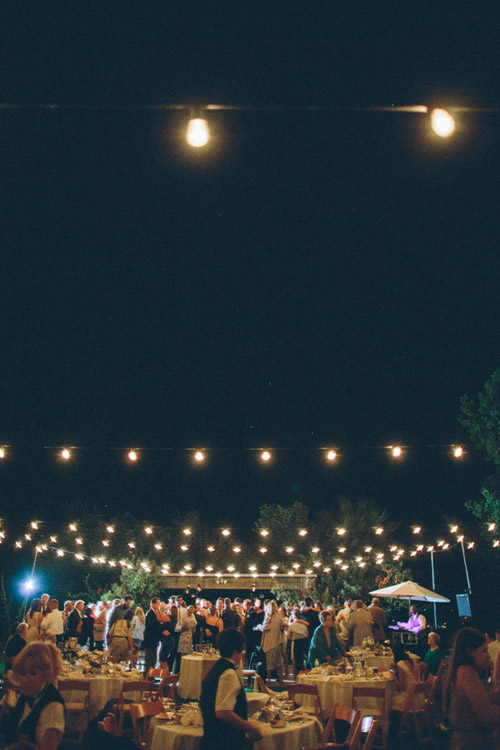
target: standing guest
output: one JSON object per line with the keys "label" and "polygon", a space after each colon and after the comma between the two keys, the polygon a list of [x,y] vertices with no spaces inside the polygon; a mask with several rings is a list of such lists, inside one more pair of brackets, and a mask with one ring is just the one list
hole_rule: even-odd
{"label": "standing guest", "polygon": [[94,646],[96,650],[104,651],[105,643],[105,638],[107,622],[107,615],[108,611],[106,602],[100,601],[97,606],[93,630],[94,638]]}
{"label": "standing guest", "polygon": [[68,640],[69,638],[76,637],[80,634],[82,626],[82,613],[84,606],[84,600],[77,600],[74,607],[69,614],[66,624],[64,635],[64,640]]}
{"label": "standing guest", "polygon": [[308,622],[308,635],[309,641],[308,648],[315,630],[319,627],[320,623],[319,614],[317,610],[313,606],[313,602],[311,597],[305,597],[304,602],[304,606],[302,610],[302,619]]}
{"label": "standing guest", "polygon": [[62,613],[64,623],[66,625],[69,615],[74,608],[75,601],[68,600],[66,601],[65,601]]}
{"label": "standing guest", "polygon": [[283,684],[283,671],[284,667],[283,654],[283,637],[284,627],[282,618],[278,610],[278,606],[276,601],[272,599],[267,606],[264,622],[262,626],[262,633],[261,648],[265,654],[266,660],[267,679],[270,680],[272,671],[276,670],[280,684]]}
{"label": "standing guest", "polygon": [[339,634],[338,639],[345,652],[347,651],[349,642],[349,632],[347,628],[347,624],[352,613],[350,600],[344,600],[344,607],[337,613],[336,621],[339,626]]}
{"label": "standing guest", "polygon": [[127,661],[133,647],[132,632],[132,625],[133,613],[130,608],[125,612],[124,617],[115,620],[108,632],[108,643],[110,656],[121,661]]}
{"label": "standing guest", "polygon": [[355,609],[351,615],[347,624],[347,629],[349,632],[354,646],[361,646],[365,638],[373,639],[373,635],[372,626],[374,622],[371,615],[365,607],[361,600],[356,600],[354,604]]}
{"label": "standing guest", "polygon": [[41,633],[45,635],[45,640],[54,643],[59,643],[63,640],[64,626],[64,622],[62,612],[58,610],[58,599],[51,599],[49,602],[49,609],[48,613],[40,623]]}
{"label": "standing guest", "polygon": [[174,667],[174,673],[179,673],[180,671],[181,660],[182,656],[191,654],[193,637],[197,624],[194,614],[194,606],[189,606],[186,611],[186,615],[182,619],[180,625],[180,635],[178,643],[178,650]]}
{"label": "standing guest", "polygon": [[325,610],[319,614],[320,625],[316,629],[311,640],[308,653],[308,665],[311,668],[317,664],[332,663],[340,658],[344,655],[344,651],[337,638],[333,623],[332,612]]}
{"label": "standing guest", "polygon": [[215,604],[217,612],[218,617],[222,618],[224,609],[224,599],[220,597],[217,599]]}
{"label": "standing guest", "polygon": [[108,621],[108,632],[111,627],[117,620],[122,619],[131,606],[133,599],[131,595],[126,595],[122,601],[114,600],[118,602],[113,608],[109,614]]}
{"label": "standing guest", "polygon": [[221,632],[217,639],[217,645],[222,656],[211,669],[203,681],[200,702],[200,706],[203,718],[204,733],[200,743],[200,750],[213,750],[217,748],[234,748],[240,750],[248,747],[250,742],[261,740],[262,735],[257,726],[247,720],[247,708],[245,692],[236,668],[240,665],[245,641],[242,633],[236,629],[226,629]]}
{"label": "standing guest", "polygon": [[132,637],[134,646],[138,651],[141,649],[144,636],[145,624],[145,615],[142,607],[136,607],[133,618],[132,623],[133,630]]}
{"label": "standing guest", "polygon": [[379,598],[373,597],[371,605],[367,608],[373,621],[373,637],[375,641],[382,642],[386,639],[385,629],[387,625],[387,617],[385,612],[381,607]]}
{"label": "standing guest", "polygon": [[8,639],[5,647],[4,658],[6,669],[10,669],[15,658],[26,645],[26,633],[28,629],[27,623],[18,623],[15,634]]}
{"label": "standing guest", "polygon": [[[165,602],[160,602],[158,613],[158,618],[161,624],[161,637],[159,657],[160,668],[168,667],[169,671],[173,672],[173,667],[176,654],[176,640],[174,635],[175,625],[176,627],[177,617],[173,618],[167,612],[167,606]],[[171,605],[177,611],[175,605]]]}
{"label": "standing guest", "polygon": [[39,639],[40,631],[40,626],[42,618],[41,606],[41,599],[36,598],[32,600],[31,605],[25,617],[26,622],[28,625],[28,629],[26,635],[26,642],[30,643]]}
{"label": "standing guest", "polygon": [[443,692],[444,709],[448,712],[453,731],[451,746],[452,750],[492,750],[499,745],[494,739],[494,732],[500,728],[500,710],[497,705],[499,698],[498,689],[488,692],[481,679],[481,675],[487,672],[491,665],[486,640],[481,632],[472,628],[464,628],[458,631],[447,670]]}
{"label": "standing guest", "polygon": [[223,629],[222,619],[218,616],[216,607],[212,605],[208,609],[205,619],[204,642],[210,644],[214,649],[216,646],[216,638]]}
{"label": "standing guest", "polygon": [[292,650],[291,654],[295,679],[299,672],[305,670],[305,661],[307,653],[308,643],[308,625],[307,621],[301,619],[301,612],[299,607],[295,607],[290,617],[287,632],[287,637],[291,642],[292,646]]}
{"label": "standing guest", "polygon": [[150,608],[146,614],[145,619],[145,629],[144,633],[143,646],[145,654],[144,663],[144,674],[146,675],[150,668],[156,668],[158,646],[161,638],[162,626],[158,618],[160,599],[157,597],[152,597]]}
{"label": "standing guest", "polygon": [[86,646],[87,644],[90,650],[94,650],[94,627],[95,623],[91,607],[85,607],[82,613],[82,624],[81,631],[78,637],[79,646]]}
{"label": "standing guest", "polygon": [[20,693],[15,706],[6,709],[3,720],[5,731],[5,744],[22,743],[31,743],[40,750],[56,750],[61,741],[65,726],[64,709],[64,701],[54,685],[61,669],[61,654],[53,643],[33,642],[25,647],[15,659],[12,668],[11,680]]}
{"label": "standing guest", "polygon": [[224,607],[222,615],[223,626],[224,630],[230,627],[239,628],[241,623],[241,619],[236,611],[233,610],[231,606],[231,602],[230,598],[225,598],[224,603]]}
{"label": "standing guest", "polygon": [[45,593],[41,595],[41,608],[42,616],[44,616],[49,613],[50,610],[49,605],[49,601],[50,599],[49,594]]}
{"label": "standing guest", "polygon": [[255,626],[262,622],[262,618],[257,612],[250,599],[245,599],[243,603],[243,616],[244,626],[243,630],[245,638],[246,648],[245,647],[249,668],[252,661],[252,655],[257,651],[257,642]]}
{"label": "standing guest", "polygon": [[437,675],[438,670],[444,656],[439,646],[440,636],[434,632],[428,634],[427,642],[429,647],[424,657],[424,661],[427,665],[427,675]]}

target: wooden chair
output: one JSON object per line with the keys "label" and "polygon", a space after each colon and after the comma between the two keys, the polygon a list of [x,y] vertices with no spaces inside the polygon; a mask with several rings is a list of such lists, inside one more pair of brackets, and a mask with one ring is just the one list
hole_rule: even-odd
{"label": "wooden chair", "polygon": [[148,699],[152,699],[153,695],[158,695],[152,691],[152,686],[151,682],[144,680],[140,681],[124,681],[116,709],[116,717],[120,735],[123,733],[123,721],[125,713],[129,712],[130,704],[143,702]]}
{"label": "wooden chair", "polygon": [[157,679],[161,681],[164,678],[170,676],[170,671],[168,667],[156,668],[150,667],[146,675],[145,679],[148,680],[153,681]]}
{"label": "wooden chair", "polygon": [[[379,733],[380,737],[377,740],[376,747],[382,748],[386,748],[387,744],[387,739],[383,727],[384,719],[386,715],[386,693],[384,688],[366,687],[359,687],[353,686],[353,708],[361,713],[361,723],[362,725],[361,734],[366,734],[369,730],[372,722],[368,722],[368,724],[364,721],[366,717],[371,717],[375,720],[379,720]],[[376,701],[376,707],[359,705],[363,699],[370,699]]]}
{"label": "wooden chair", "polygon": [[426,677],[427,670],[427,666],[428,666],[426,662],[417,662],[418,670],[419,668],[420,677],[420,681],[425,681]]}
{"label": "wooden chair", "polygon": [[134,742],[138,748],[142,748],[146,746],[148,731],[149,720],[163,711],[163,707],[160,701],[144,702],[137,704],[130,704],[130,712],[134,733]]}
{"label": "wooden chair", "polygon": [[[295,709],[299,707],[304,711],[313,714],[323,722],[323,711],[318,685],[301,684],[293,684],[288,686],[288,695],[291,700],[293,700]],[[297,701],[297,695],[306,695],[314,697],[314,706],[312,707],[300,705]]]}
{"label": "wooden chair", "polygon": [[65,712],[68,717],[72,715],[77,717],[77,728],[78,740],[81,742],[90,719],[90,714],[89,710],[90,702],[90,680],[64,679],[58,680],[58,689],[64,699],[65,707]]}
{"label": "wooden chair", "polygon": [[397,736],[398,741],[404,734],[411,734],[415,735],[420,743],[432,742],[432,732],[429,717],[429,704],[427,698],[427,688],[425,683],[417,683],[409,686],[407,693],[407,698],[401,714],[399,728]]}
{"label": "wooden chair", "polygon": [[[355,737],[359,726],[359,732],[361,731],[360,712],[351,708],[339,704],[335,704],[331,712],[322,738],[324,743],[334,744],[341,747],[347,743],[347,747],[356,747],[352,744]],[[337,737],[335,726],[335,722],[346,722],[349,726],[349,730],[345,741],[339,743]]]}
{"label": "wooden chair", "polygon": [[[363,730],[367,728],[366,737],[363,746],[363,750],[372,750],[373,747],[378,747],[374,743],[381,731],[383,731],[382,727],[379,721],[370,716],[371,717],[366,717],[366,720],[369,724],[369,726],[363,726]],[[364,724],[365,720],[359,722]]]}
{"label": "wooden chair", "polygon": [[169,698],[175,701],[175,689],[178,683],[180,673],[175,674],[170,674],[163,677],[155,692],[151,696],[151,700],[159,700],[163,698]]}

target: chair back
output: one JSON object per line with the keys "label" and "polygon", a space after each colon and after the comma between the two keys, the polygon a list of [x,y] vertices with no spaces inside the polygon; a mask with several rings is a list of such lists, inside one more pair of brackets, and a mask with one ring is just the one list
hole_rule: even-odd
{"label": "chair back", "polygon": [[315,697],[314,706],[316,715],[322,717],[323,715],[323,711],[318,686],[302,683],[297,683],[288,686],[288,696],[294,702],[295,706],[299,705],[296,699],[298,695],[307,695]]}
{"label": "chair back", "polygon": [[360,711],[348,707],[340,704],[335,704],[332,709],[322,738],[324,743],[332,742],[339,743],[335,728],[335,722],[345,722],[350,725],[348,733],[345,741],[351,744],[356,732],[361,716]]}
{"label": "chair back", "polygon": [[64,699],[66,713],[76,715],[79,721],[79,727],[78,732],[80,742],[90,720],[89,705],[90,707],[90,679],[59,679],[57,687]]}
{"label": "chair back", "polygon": [[[120,733],[122,735],[124,714],[130,704],[142,702],[147,699],[156,699],[157,695],[153,690],[152,682],[145,680],[139,680],[137,681],[124,681],[122,687],[117,706],[117,720]],[[133,695],[127,699],[127,695]]]}
{"label": "chair back", "polygon": [[157,679],[161,680],[166,677],[170,675],[170,671],[168,666],[160,668],[149,668],[145,678],[147,680],[152,680]]}
{"label": "chair back", "polygon": [[134,733],[134,741],[138,748],[145,746],[147,737],[147,726],[150,718],[163,712],[163,707],[160,701],[144,702],[137,704],[130,704],[130,712]]}
{"label": "chair back", "polygon": [[420,743],[432,741],[432,731],[429,716],[429,709],[430,705],[427,699],[427,687],[426,683],[421,682],[410,685],[407,692],[407,697],[403,711],[401,715],[397,737],[398,739],[404,734],[414,734]]}
{"label": "chair back", "polygon": [[166,697],[175,700],[175,688],[178,682],[180,674],[179,673],[175,674],[170,674],[163,677],[155,692],[151,695],[151,700],[159,700]]}
{"label": "chair back", "polygon": [[367,721],[369,721],[369,726],[365,725],[364,729],[367,729],[366,737],[365,741],[363,745],[363,750],[372,750],[374,742],[378,735],[380,735],[382,731],[382,726],[379,721],[379,720],[372,717],[366,717]]}
{"label": "chair back", "polygon": [[420,681],[424,681],[426,678],[427,668],[428,666],[426,662],[417,662],[418,670],[419,668],[420,677]]}

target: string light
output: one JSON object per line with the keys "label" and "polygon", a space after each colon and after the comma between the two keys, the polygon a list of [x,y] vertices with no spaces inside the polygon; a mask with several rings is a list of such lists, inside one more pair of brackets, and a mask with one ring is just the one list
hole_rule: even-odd
{"label": "string light", "polygon": [[210,133],[207,120],[197,117],[189,120],[187,128],[186,137],[187,143],[194,148],[204,147],[210,141]]}
{"label": "string light", "polygon": [[337,457],[337,452],[334,450],[329,450],[326,455],[327,460],[331,462],[335,461]]}
{"label": "string light", "polygon": [[224,537],[228,537],[231,533],[229,529],[225,528],[221,530],[221,533]]}
{"label": "string light", "polygon": [[390,446],[392,456],[395,458],[398,458],[402,456],[402,448],[399,446]]}
{"label": "string light", "polygon": [[447,110],[439,108],[432,110],[430,117],[431,121],[431,126],[436,135],[445,138],[449,137],[454,133],[456,128],[454,119]]}
{"label": "string light", "polygon": [[266,529],[262,529],[260,532],[260,535],[264,537],[266,537],[268,536],[270,532]]}
{"label": "string light", "polygon": [[268,451],[266,450],[261,453],[260,457],[262,461],[266,462],[270,461],[271,457],[271,453]]}
{"label": "string light", "polygon": [[299,536],[304,537],[308,534],[308,531],[306,529],[302,529],[298,532]]}
{"label": "string light", "polygon": [[202,462],[205,460],[205,456],[203,452],[199,450],[197,450],[194,454],[194,460],[198,462]]}
{"label": "string light", "polygon": [[463,450],[462,446],[454,446],[453,449],[453,454],[454,458],[461,458],[463,455]]}
{"label": "string light", "polygon": [[189,528],[184,528],[182,533],[187,536],[190,536],[192,533],[191,529]]}
{"label": "string light", "polygon": [[138,454],[136,450],[129,450],[128,454],[127,455],[128,459],[132,462],[136,462],[138,459]]}
{"label": "string light", "polygon": [[69,460],[71,456],[71,453],[69,449],[65,448],[63,448],[60,453],[61,458],[65,460]]}
{"label": "string light", "polygon": [[115,532],[115,530],[113,526],[107,526],[106,529],[108,533],[114,534]]}

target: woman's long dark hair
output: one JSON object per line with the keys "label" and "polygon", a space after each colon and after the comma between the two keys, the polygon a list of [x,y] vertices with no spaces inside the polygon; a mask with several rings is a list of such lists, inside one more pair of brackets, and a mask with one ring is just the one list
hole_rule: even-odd
{"label": "woman's long dark hair", "polygon": [[463,665],[469,665],[475,667],[474,661],[471,656],[471,652],[482,646],[486,640],[485,635],[478,630],[473,628],[463,628],[456,633],[454,643],[444,682],[443,703],[445,710],[449,710],[451,698],[451,692],[455,687],[458,668]]}
{"label": "woman's long dark hair", "polygon": [[407,661],[411,665],[413,665],[413,661],[404,648],[403,644],[399,643],[394,644],[392,649],[395,663],[396,665],[400,661]]}
{"label": "woman's long dark hair", "polygon": [[40,612],[42,608],[42,603],[40,598],[34,598],[31,603],[30,609],[29,609],[28,613],[29,617],[32,617],[35,612]]}

